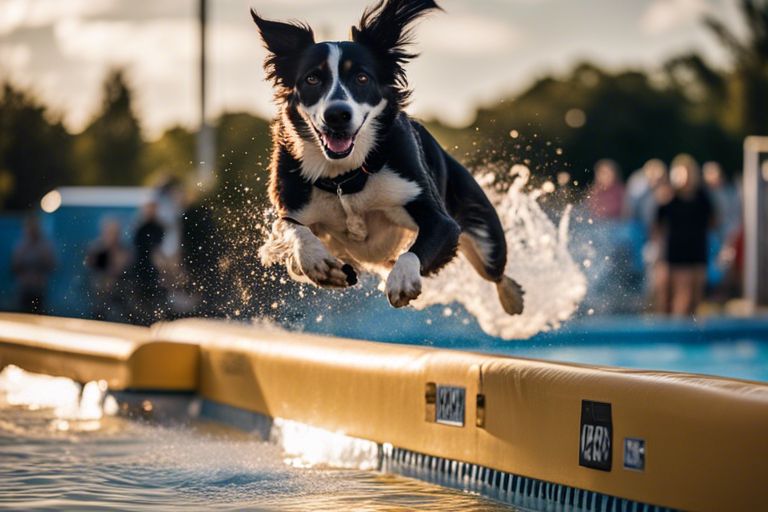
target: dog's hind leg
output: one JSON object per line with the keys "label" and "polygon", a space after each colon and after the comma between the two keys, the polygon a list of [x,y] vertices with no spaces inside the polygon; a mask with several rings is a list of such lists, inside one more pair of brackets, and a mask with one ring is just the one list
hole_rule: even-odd
{"label": "dog's hind leg", "polygon": [[488,260],[489,247],[483,245],[488,243],[486,238],[470,231],[463,231],[460,237],[460,250],[476,271],[484,278],[495,283],[500,303],[505,312],[511,315],[521,314],[523,310],[523,298],[524,292],[521,286],[514,280],[503,273],[503,268],[499,272]]}
{"label": "dog's hind leg", "polygon": [[524,292],[518,283],[504,274],[507,258],[507,248],[502,225],[494,208],[481,188],[467,170],[448,155],[446,155],[447,178],[446,195],[446,202],[449,212],[461,227],[460,250],[479,275],[485,279],[495,283],[500,302],[505,312],[512,315],[522,313]]}

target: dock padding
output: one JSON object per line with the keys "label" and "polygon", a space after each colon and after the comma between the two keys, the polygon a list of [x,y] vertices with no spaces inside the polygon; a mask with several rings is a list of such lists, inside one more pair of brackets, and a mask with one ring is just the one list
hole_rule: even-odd
{"label": "dock padding", "polygon": [[153,340],[149,328],[97,321],[7,313],[0,313],[0,368],[10,364],[16,365],[29,371],[67,377],[79,382],[105,380],[112,390],[138,389],[162,391],[193,391],[197,389],[199,353],[199,346],[187,343]]}
{"label": "dock padding", "polygon": [[394,447],[404,452],[495,470],[494,478],[545,485],[552,489],[582,489],[594,494],[677,509],[703,511],[760,509],[768,502],[768,388],[765,384],[696,375],[573,365],[464,352],[296,334],[269,328],[200,320],[185,320],[155,325],[150,330],[95,322],[0,315],[0,366],[13,363],[33,371],[68,376],[80,381],[106,379],[114,389],[195,389],[206,400],[274,417],[284,418]]}
{"label": "dock padding", "polygon": [[[768,503],[768,385],[696,375],[581,366],[460,352],[304,335],[195,320],[185,320],[155,327],[152,333],[160,339],[201,343],[201,396],[214,401],[276,417],[286,418],[428,455],[480,465],[516,475],[651,504],[683,510],[750,510]],[[462,426],[435,422],[438,408],[450,424],[460,408],[455,389],[464,391]]]}

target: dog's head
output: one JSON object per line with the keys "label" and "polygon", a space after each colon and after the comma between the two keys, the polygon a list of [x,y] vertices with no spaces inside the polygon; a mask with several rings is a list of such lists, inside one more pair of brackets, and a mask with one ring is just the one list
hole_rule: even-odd
{"label": "dog's head", "polygon": [[310,129],[299,131],[301,137],[320,145],[326,160],[338,162],[363,160],[374,144],[379,119],[387,109],[400,108],[406,103],[409,94],[403,66],[414,55],[405,50],[410,38],[409,25],[425,12],[438,7],[433,0],[381,0],[378,4],[366,10],[357,26],[352,28],[352,41],[316,43],[310,27],[296,23],[285,23],[266,20],[251,10],[253,18],[259,29],[268,54],[265,64],[267,75],[275,84],[278,99],[293,106]]}

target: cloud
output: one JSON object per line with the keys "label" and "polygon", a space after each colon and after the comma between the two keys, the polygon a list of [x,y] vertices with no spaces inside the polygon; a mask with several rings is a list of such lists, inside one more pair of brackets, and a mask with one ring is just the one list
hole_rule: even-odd
{"label": "cloud", "polygon": [[103,13],[114,7],[116,0],[0,0],[0,35],[8,34],[19,28],[26,27],[39,27],[53,24],[60,20],[78,18]]}
{"label": "cloud", "polygon": [[456,55],[471,55],[494,53],[502,53],[518,46],[522,39],[521,35],[508,23],[490,18],[474,15],[465,15],[460,17],[436,16],[423,23],[416,32],[416,43],[419,48],[431,49]]}
{"label": "cloud", "polygon": [[[114,65],[127,68],[131,83],[135,86],[137,106],[150,132],[155,134],[159,128],[174,122],[195,123],[197,114],[198,26],[195,19],[176,18],[144,21],[88,20],[70,19],[54,24],[54,36],[61,54],[76,66],[103,70]],[[227,98],[235,98],[234,103],[238,106],[248,106],[248,95],[259,89],[254,83],[260,81],[261,63],[264,55],[257,34],[249,24],[235,25],[218,23],[209,27],[211,109],[213,113],[233,105]],[[91,90],[97,91],[101,77],[88,85]],[[221,91],[223,75],[229,78],[226,91]],[[85,122],[87,116],[76,119],[70,116],[72,123]],[[265,84],[263,94],[269,99],[269,91]]]}
{"label": "cloud", "polygon": [[191,62],[195,44],[195,25],[193,20],[161,20],[146,22],[110,21],[86,21],[78,19],[70,19],[55,24],[54,33],[56,41],[63,55],[72,59],[81,61],[123,65],[136,64],[152,69],[172,73],[171,63]]}
{"label": "cloud", "polygon": [[[63,55],[73,59],[108,64],[134,65],[151,72],[155,75],[176,76],[180,66],[196,62],[198,51],[198,25],[196,19],[159,19],[142,22],[69,20],[55,24],[54,32],[57,43]],[[256,31],[251,29],[250,25],[232,26],[225,24],[214,24],[209,29],[209,40],[217,62],[240,61],[243,53],[252,54],[261,48]]]}
{"label": "cloud", "polygon": [[0,47],[0,69],[12,76],[20,74],[27,68],[31,60],[31,50],[27,44],[2,44]]}
{"label": "cloud", "polygon": [[[58,50],[73,66],[95,70],[117,65],[126,67],[137,92],[137,106],[150,132],[157,133],[158,129],[174,121],[193,124],[196,116],[198,29],[196,20],[190,17],[141,20],[93,19],[65,19],[54,24],[53,31]],[[264,81],[261,63],[265,55],[257,33],[247,19],[241,22],[215,23],[209,27],[210,57],[210,105],[212,114],[225,109],[251,109],[269,116],[273,110],[269,85]],[[508,23],[474,14],[459,17],[435,16],[421,24],[416,33],[416,50],[460,56],[498,56],[519,45],[522,36]],[[89,95],[95,109],[101,77],[90,78]],[[68,114],[68,121],[80,126],[90,116]]]}
{"label": "cloud", "polygon": [[697,20],[704,14],[710,11],[710,7],[705,0],[653,0],[641,17],[640,22],[641,29],[646,33],[652,35],[656,35],[667,32],[671,30],[679,28]]}

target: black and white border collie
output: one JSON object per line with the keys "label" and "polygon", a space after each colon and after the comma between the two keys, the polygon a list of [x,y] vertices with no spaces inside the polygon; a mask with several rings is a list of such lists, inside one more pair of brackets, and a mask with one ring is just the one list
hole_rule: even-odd
{"label": "black and white border collie", "polygon": [[282,257],[293,279],[326,287],[344,287],[356,284],[358,271],[388,272],[384,291],[394,307],[404,307],[421,294],[421,278],[434,274],[453,259],[459,249],[482,277],[495,283],[504,311],[518,315],[523,309],[522,288],[504,273],[507,251],[503,229],[493,206],[469,172],[440,147],[426,129],[403,112],[409,96],[403,65],[415,55],[407,51],[411,24],[428,11],[440,8],[431,0],[383,0],[365,11],[358,25],[351,30],[352,41],[316,43],[311,28],[300,24],[269,21],[250,11],[269,53],[265,63],[266,76],[273,82],[280,111],[273,127],[273,152],[270,170],[270,198],[279,215],[271,235],[285,249]]}

